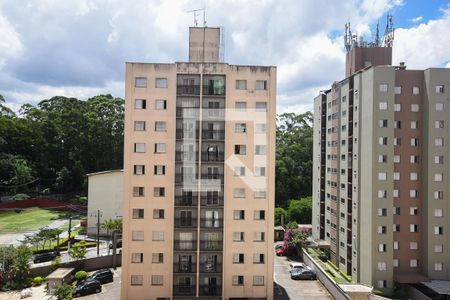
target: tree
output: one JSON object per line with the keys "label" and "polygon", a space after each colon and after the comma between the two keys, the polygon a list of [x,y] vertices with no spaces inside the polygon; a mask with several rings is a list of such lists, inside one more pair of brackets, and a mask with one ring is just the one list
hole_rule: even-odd
{"label": "tree", "polygon": [[85,241],[81,241],[79,242],[74,244],[69,251],[69,253],[68,253],[71,258],[75,260],[80,260],[85,258],[87,252],[86,248],[86,244]]}
{"label": "tree", "polygon": [[57,300],[68,300],[72,299],[73,296],[72,295],[74,291],[74,289],[71,285],[67,284],[63,283],[65,284],[58,285],[55,289],[54,288],[53,295],[57,297]]}
{"label": "tree", "polygon": [[287,213],[285,209],[280,207],[276,207],[278,208],[275,208],[275,226],[281,225],[281,219],[283,215],[284,221],[285,225],[286,224],[288,220],[287,219]]}
{"label": "tree", "polygon": [[298,199],[311,195],[312,181],[312,157],[313,135],[313,127],[312,129],[313,116],[311,112],[307,112],[302,114],[288,113],[277,115],[276,157],[276,205],[286,207],[288,199]]}
{"label": "tree", "polygon": [[12,246],[0,247],[1,266],[0,271],[0,282],[13,281],[18,281],[22,282],[29,274],[30,267],[29,262],[32,256],[32,251],[28,246],[24,245],[20,245],[16,247]]}
{"label": "tree", "polygon": [[298,222],[300,224],[310,224],[312,220],[312,197],[307,197],[301,200],[290,200],[287,212],[289,220]]}

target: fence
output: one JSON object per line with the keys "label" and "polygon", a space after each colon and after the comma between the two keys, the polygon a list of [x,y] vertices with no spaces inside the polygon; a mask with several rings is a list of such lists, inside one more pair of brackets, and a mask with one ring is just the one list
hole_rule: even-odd
{"label": "fence", "polygon": [[305,249],[302,249],[303,261],[307,265],[315,272],[317,277],[330,293],[337,300],[351,300],[351,299],[338,284],[335,283],[321,266],[309,255]]}
{"label": "fence", "polygon": [[87,211],[87,206],[70,204],[70,203],[51,199],[47,198],[30,198],[30,199],[14,201],[15,202],[0,203],[0,211],[11,210],[32,207],[36,207],[48,209],[62,210],[65,211],[74,210],[78,211],[82,210],[83,211]]}

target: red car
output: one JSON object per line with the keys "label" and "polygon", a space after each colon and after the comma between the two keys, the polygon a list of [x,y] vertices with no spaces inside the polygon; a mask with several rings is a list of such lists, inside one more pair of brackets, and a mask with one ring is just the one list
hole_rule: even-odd
{"label": "red car", "polygon": [[294,249],[290,248],[283,247],[281,248],[276,249],[276,255],[279,256],[291,256],[293,254],[293,250]]}

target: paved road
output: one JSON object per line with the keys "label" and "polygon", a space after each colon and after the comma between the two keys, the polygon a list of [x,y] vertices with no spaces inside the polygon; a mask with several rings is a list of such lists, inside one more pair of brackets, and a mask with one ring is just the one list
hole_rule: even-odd
{"label": "paved road", "polygon": [[120,300],[120,294],[121,288],[120,290],[121,282],[121,268],[117,268],[115,271],[112,269],[114,273],[114,281],[111,283],[106,284],[102,285],[102,290],[99,294],[95,294],[77,298],[73,298],[75,299],[90,300]]}
{"label": "paved road", "polygon": [[279,300],[330,300],[334,299],[325,287],[317,280],[309,281],[311,280],[291,280],[288,268],[290,261],[288,258],[275,256],[274,265],[274,300]]}

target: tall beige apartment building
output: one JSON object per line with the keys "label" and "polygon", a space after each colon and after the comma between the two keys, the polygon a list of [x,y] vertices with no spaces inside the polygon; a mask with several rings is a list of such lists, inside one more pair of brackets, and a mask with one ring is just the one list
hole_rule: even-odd
{"label": "tall beige apartment building", "polygon": [[219,62],[220,42],[220,28],[192,27],[189,38],[189,62],[166,63],[126,63],[125,147],[124,170],[124,195],[123,214],[124,224],[121,299],[273,299],[273,253],[276,78],[276,67],[231,65]]}
{"label": "tall beige apartment building", "polygon": [[449,185],[450,173],[450,69],[434,68],[423,70],[408,70],[403,62],[398,66],[392,66],[392,46],[376,47],[366,43],[349,47],[347,55],[345,80],[333,83],[331,89],[321,92],[314,101],[313,222],[313,235],[315,239],[327,241],[330,245],[331,260],[342,270],[352,277],[353,281],[371,285],[377,289],[390,290],[397,284],[422,282],[429,279],[450,280],[450,189]]}

